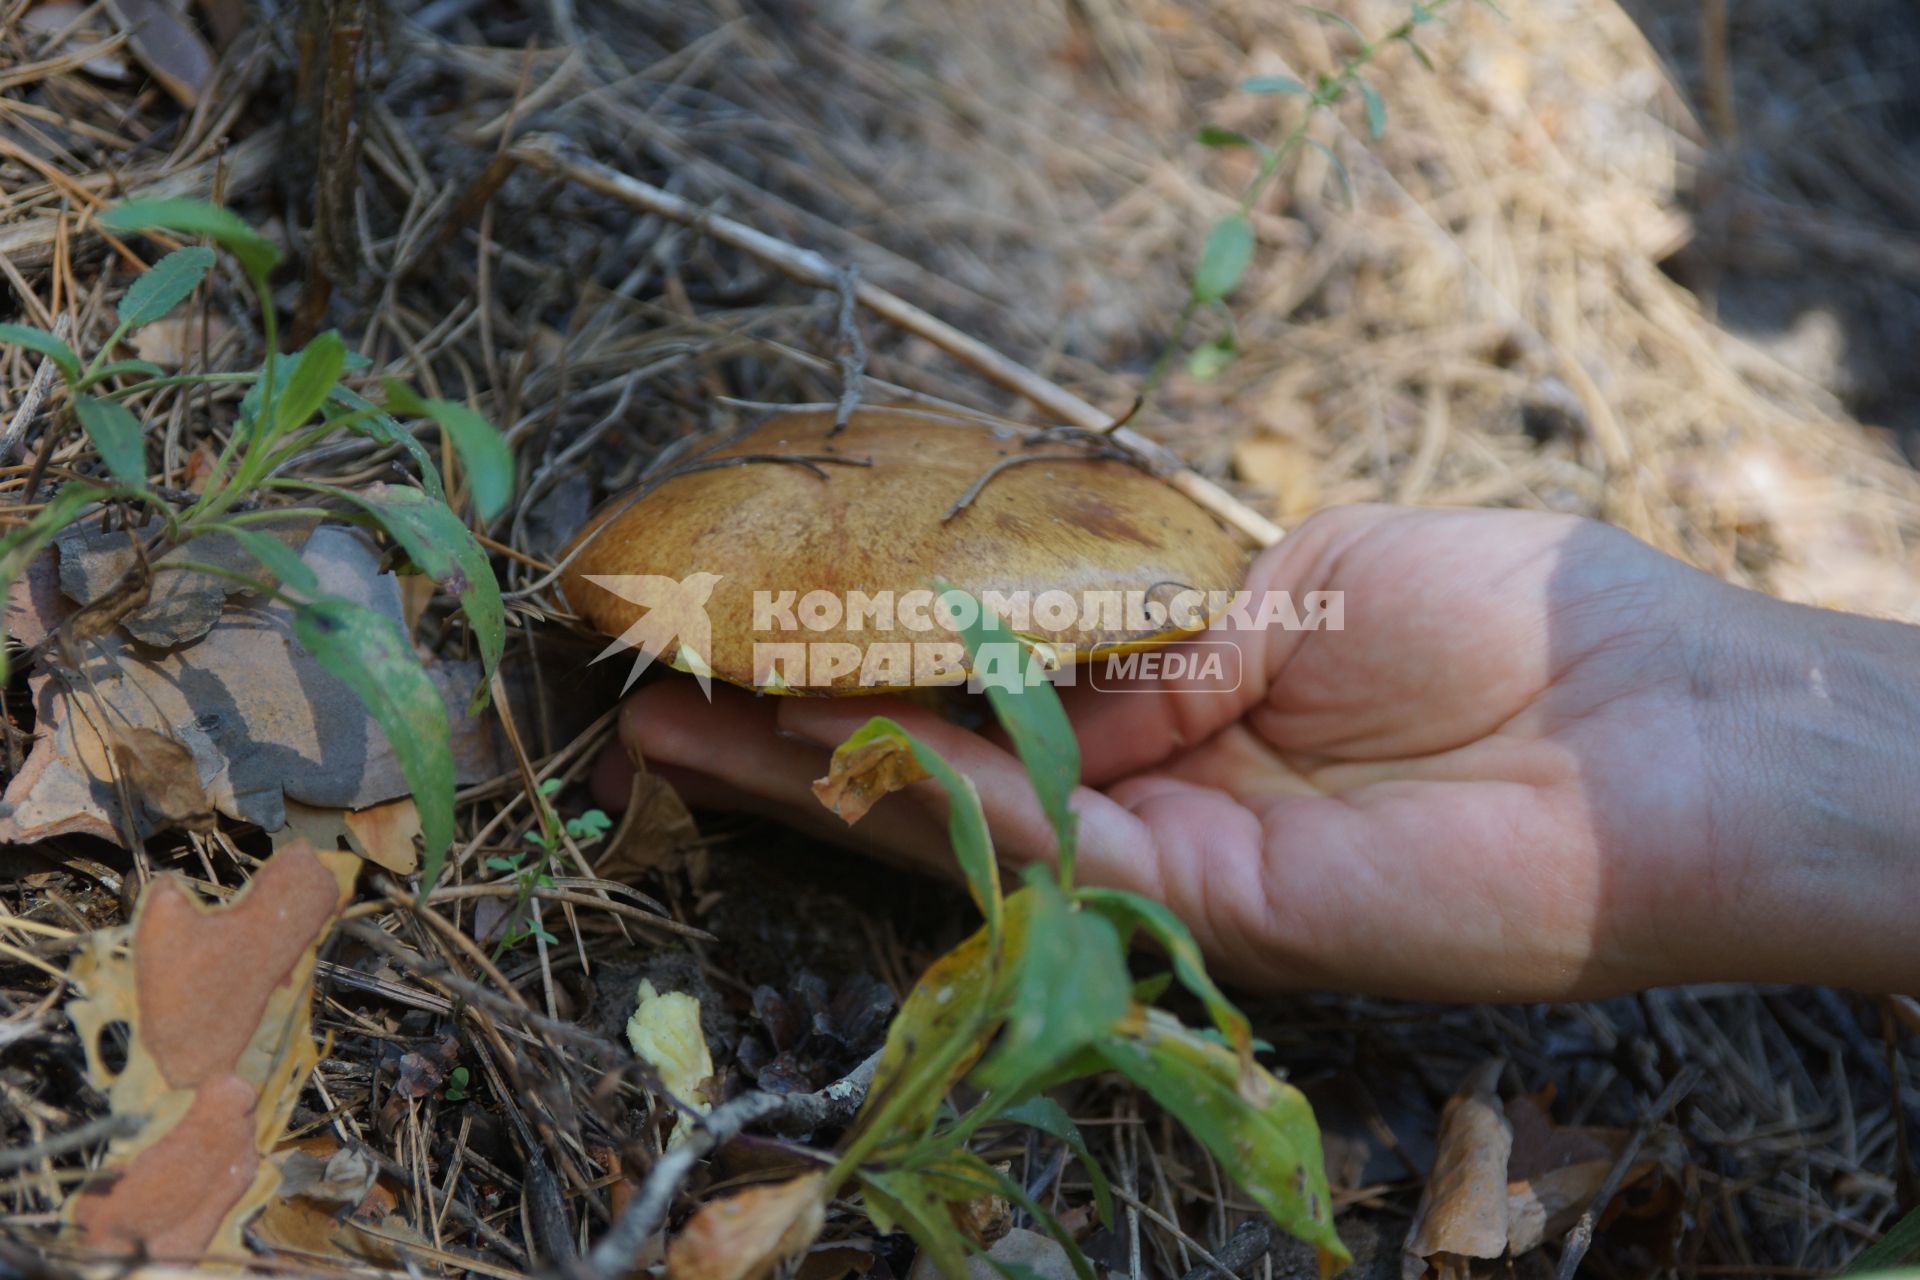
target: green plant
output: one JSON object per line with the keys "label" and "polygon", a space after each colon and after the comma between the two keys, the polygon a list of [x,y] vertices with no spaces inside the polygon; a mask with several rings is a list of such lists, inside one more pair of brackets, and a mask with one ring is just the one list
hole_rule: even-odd
{"label": "green plant", "polygon": [[[1004,893],[984,814],[972,783],[892,719],[874,718],[840,745],[830,778],[876,793],[929,777],[948,793],[948,835],[984,922],[979,930],[925,971],[892,1023],[867,1098],[819,1193],[823,1198],[851,1181],[878,1226],[907,1230],[948,1277],[962,1277],[976,1244],[962,1232],[948,1206],[996,1195],[1018,1204],[1065,1248],[1082,1280],[1092,1269],[1054,1215],[970,1148],[971,1139],[996,1126],[1027,1125],[1069,1144],[1088,1172],[1102,1221],[1111,1221],[1111,1196],[1077,1129],[1045,1090],[1101,1071],[1116,1070],[1145,1090],[1209,1150],[1249,1197],[1286,1229],[1317,1247],[1325,1267],[1343,1265],[1348,1256],[1333,1227],[1317,1127],[1307,1100],[1257,1063],[1248,1021],[1210,979],[1192,935],[1171,911],[1137,894],[1074,884],[1076,817],[1068,802],[1079,776],[1079,749],[1057,695],[1039,674],[1038,661],[996,620],[979,608],[965,638],[989,698],[1028,772],[1058,845],[1057,863],[1028,871],[1023,888]],[[1158,984],[1133,985],[1124,956],[1127,942],[1145,930],[1171,960],[1172,977],[1200,1000],[1213,1026],[1197,1031],[1150,1004]],[[978,1094],[966,1111],[954,1112],[946,1100],[964,1082]]]}
{"label": "green plant", "polygon": [[1188,357],[1188,373],[1202,381],[1219,375],[1238,357],[1238,335],[1226,300],[1240,284],[1251,264],[1256,244],[1251,212],[1288,163],[1304,146],[1322,152],[1351,202],[1351,183],[1339,155],[1307,133],[1317,114],[1357,92],[1363,100],[1369,134],[1377,140],[1384,135],[1388,116],[1382,97],[1360,74],[1388,47],[1404,43],[1429,71],[1433,66],[1415,39],[1418,28],[1431,22],[1453,0],[1413,0],[1408,18],[1377,40],[1370,40],[1347,19],[1321,9],[1308,11],[1345,29],[1357,44],[1357,51],[1332,75],[1321,75],[1311,87],[1287,76],[1256,76],[1241,83],[1242,92],[1304,98],[1304,108],[1291,128],[1271,145],[1244,133],[1214,125],[1202,126],[1195,139],[1206,147],[1244,147],[1256,151],[1262,163],[1233,211],[1219,217],[1208,231],[1192,274],[1188,297],[1148,377],[1142,394],[1149,399],[1164,381],[1196,315],[1203,310],[1217,311],[1225,327],[1219,335],[1195,349]]}
{"label": "green plant", "polygon": [[454,1067],[449,1074],[442,1094],[446,1101],[455,1102],[466,1100],[470,1096],[468,1090],[471,1075],[466,1067]]}
{"label": "green plant", "polygon": [[[534,849],[485,859],[486,867],[497,872],[515,877],[517,892],[510,925],[495,949],[496,957],[531,937],[553,946],[559,940],[541,925],[530,909],[536,889],[554,887],[550,869],[560,846],[559,831],[578,846],[596,844],[612,826],[611,817],[596,807],[562,822],[551,805],[551,799],[564,785],[560,778],[549,778],[540,783],[534,792],[537,801],[536,828],[527,831],[524,838]],[[537,853],[537,857],[529,863],[529,853]]]}
{"label": "green plant", "polygon": [[[145,554],[133,573],[203,572],[234,579],[291,607],[295,637],[319,662],[353,690],[385,733],[420,810],[424,845],[422,893],[435,883],[452,838],[454,778],[446,706],[412,646],[390,618],[321,589],[317,575],[289,546],[260,527],[293,519],[341,520],[382,529],[419,569],[460,600],[484,667],[471,710],[482,707],[504,647],[505,615],[497,581],[479,541],[450,505],[433,457],[395,415],[433,421],[462,466],[473,511],[482,522],[500,513],[511,497],[515,468],[509,448],[485,419],[462,404],[421,398],[399,381],[385,382],[385,406],[373,404],[341,382],[367,364],[329,330],[292,355],[280,353],[269,279],[281,256],[278,249],[230,211],[187,199],[125,202],[100,214],[99,225],[120,233],[160,232],[212,240],[236,261],[259,301],[266,347],[258,371],[172,375],[145,361],[112,359],[121,340],[184,303],[216,263],[214,251],[197,245],[172,251],[132,283],[121,300],[117,327],[88,361],[50,332],[16,324],[0,324],[0,344],[18,345],[52,359],[67,388],[67,410],[96,449],[111,482],[69,481],[39,512],[0,541],[0,590],[68,525],[105,503],[146,510],[158,526],[145,551],[177,549],[211,533],[229,535],[261,564],[264,580],[176,555],[157,565]],[[143,424],[126,402],[159,388],[198,383],[245,384],[236,420],[198,497],[180,498],[149,485]],[[352,491],[301,478],[290,465],[309,448],[342,431],[406,449],[418,465],[420,487],[380,485]]]}
{"label": "green plant", "polygon": [[1920,1208],[1908,1212],[1893,1225],[1880,1240],[1861,1252],[1841,1274],[1847,1276],[1885,1275],[1899,1271],[1915,1261],[1920,1261]]}

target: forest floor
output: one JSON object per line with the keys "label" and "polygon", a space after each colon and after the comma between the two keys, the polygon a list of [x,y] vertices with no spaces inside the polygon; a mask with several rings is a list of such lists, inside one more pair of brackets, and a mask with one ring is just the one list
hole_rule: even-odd
{"label": "forest floor", "polygon": [[[1238,91],[1246,77],[1330,75],[1356,52],[1352,33],[1300,7],[1239,0],[1069,4],[686,0],[392,5],[319,41],[296,21],[249,25],[241,0],[202,0],[161,39],[128,40],[116,6],[0,3],[0,319],[48,328],[88,358],[115,326],[137,253],[93,216],[129,194],[216,197],[289,256],[273,293],[294,347],[333,327],[363,359],[345,377],[371,393],[387,375],[485,414],[519,460],[513,505],[480,527],[507,605],[498,715],[456,719],[456,851],[430,910],[395,885],[416,868],[397,764],[363,718],[303,695],[310,672],[254,648],[222,609],[178,660],[232,695],[189,716],[245,722],[217,762],[216,819],[131,840],[58,719],[158,696],[126,672],[149,661],[109,620],[80,643],[113,647],[114,686],[56,696],[100,654],[48,650],[84,592],[68,575],[106,552],[77,540],[12,573],[0,974],[0,1268],[41,1275],[91,1267],[59,1228],[152,1080],[113,1065],[160,1022],[162,1000],[118,971],[133,901],[156,871],[181,871],[207,901],[229,901],[291,834],[367,860],[337,929],[291,947],[258,918],[156,980],[185,994],[185,1027],[251,1044],[292,1013],[247,971],[314,973],[312,1078],[283,1119],[305,1164],[243,1238],[285,1271],[534,1273],[622,1214],[659,1160],[669,1112],[622,1037],[640,979],[698,996],[722,1092],[834,1081],[875,1048],[892,1005],[969,924],[959,892],[738,816],[689,816],[661,791],[602,832],[586,784],[618,697],[548,587],[552,563],[601,500],[629,489],[665,447],[771,404],[834,400],[842,326],[835,290],[804,287],[708,236],[522,162],[525,138],[553,134],[606,165],[856,270],[1096,405],[1123,413],[1163,345],[1206,230],[1252,177],[1253,152],[1194,143],[1202,124],[1273,135],[1299,100]],[[1357,97],[1311,123],[1315,142],[1254,210],[1257,251],[1232,315],[1238,359],[1207,380],[1178,365],[1140,429],[1283,525],[1339,501],[1511,505],[1597,516],[1725,578],[1796,600],[1920,620],[1920,447],[1920,22],[1897,0],[1821,9],[1777,0],[1721,7],[1536,0],[1503,13],[1460,0],[1419,33],[1432,70],[1395,44],[1368,71],[1385,111],[1377,138]],[[1450,1097],[1504,1116],[1513,1152],[1455,1146],[1447,1159],[1493,1161],[1481,1188],[1546,1207],[1514,1258],[1436,1261],[1457,1273],[1549,1275],[1565,1229],[1614,1173],[1588,1264],[1595,1275],[1831,1275],[1914,1205],[1920,1007],[1829,990],[1721,985],[1585,1004],[1452,1007],[1324,995],[1248,1002],[1265,1061],[1315,1100],[1356,1275],[1398,1276]],[[1140,1091],[1107,1078],[1064,1099],[1123,1196],[1115,1228],[1084,1224],[1087,1256],[1121,1274],[1184,1277],[1214,1253],[1259,1276],[1246,1203]],[[52,485],[103,474],[35,352],[0,344],[0,518],[17,528]],[[178,315],[144,328],[126,352],[170,372],[258,368],[267,337],[238,272],[221,268]],[[241,386],[211,382],[138,398],[156,488],[193,499],[241,407]],[[1047,416],[915,335],[864,317],[869,399],[917,393],[1035,423]],[[473,631],[377,558],[343,547],[320,561],[389,601],[441,686],[474,685]],[[906,1276],[913,1249],[836,1204],[805,1278]],[[399,449],[361,440],[304,454],[302,474],[353,489],[404,479]],[[1035,1141],[1000,1153],[1062,1206],[1085,1205],[1090,1184]],[[526,891],[527,835],[545,832],[538,792],[564,823],[545,900]],[[752,1143],[681,1188],[670,1222],[752,1171]],[[1400,0],[1336,5],[1365,34],[1406,19]],[[1312,1266],[1278,1247],[1271,1273]]]}

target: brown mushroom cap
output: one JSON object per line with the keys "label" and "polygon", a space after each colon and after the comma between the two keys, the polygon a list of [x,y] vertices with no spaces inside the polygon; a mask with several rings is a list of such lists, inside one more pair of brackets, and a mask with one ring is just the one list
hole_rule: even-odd
{"label": "brown mushroom cap", "polygon": [[[865,657],[876,643],[952,643],[954,633],[879,629],[843,609],[811,615],[823,628],[787,630],[786,612],[763,607],[823,592],[845,604],[851,593],[924,593],[939,579],[971,594],[1064,592],[1077,602],[1087,593],[1143,593],[1164,603],[1177,592],[1229,593],[1240,587],[1248,555],[1204,510],[1160,480],[1125,462],[1092,456],[1084,441],[1029,441],[1021,433],[911,409],[859,410],[836,436],[830,411],[783,414],[703,455],[634,501],[617,500],[583,532],[560,585],[567,601],[589,625],[617,637],[649,614],[649,607],[589,580],[598,576],[650,575],[707,586],[708,652],[699,653],[676,619],[660,634],[660,656],[683,670],[705,670],[730,683],[782,692],[825,694],[876,692],[858,672],[807,671],[772,661],[770,644],[848,645]],[[1149,626],[1097,610],[1078,610],[1065,628],[1025,625],[1024,636],[1077,659],[1190,635],[1192,627]],[[1003,466],[951,519],[947,513],[997,465],[1024,455],[1036,460]],[[781,621],[755,631],[755,592],[763,592],[761,623],[776,615]],[[957,683],[960,676],[923,671],[918,683]]]}

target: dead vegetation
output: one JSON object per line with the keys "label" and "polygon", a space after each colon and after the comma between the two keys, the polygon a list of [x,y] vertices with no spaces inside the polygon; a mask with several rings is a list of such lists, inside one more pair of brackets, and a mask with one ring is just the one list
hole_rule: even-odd
{"label": "dead vegetation", "polygon": [[[699,1171],[666,1155],[677,1107],[621,1041],[638,979],[697,994],[723,1081],[816,1101],[876,1047],[874,978],[898,994],[955,937],[959,916],[943,893],[735,821],[698,836],[664,787],[641,780],[627,821],[607,833],[543,822],[543,782],[561,819],[579,819],[611,707],[551,603],[552,561],[595,504],[695,430],[747,421],[753,403],[831,403],[841,392],[839,299],[713,238],[522,162],[526,135],[553,134],[602,164],[811,251],[924,308],[1105,412],[1124,413],[1179,306],[1204,227],[1237,198],[1250,158],[1189,142],[1202,122],[1269,133],[1292,102],[1233,91],[1246,75],[1330,73],[1349,52],[1344,31],[1293,7],[1243,3],[738,6],[716,2],[310,4],[249,27],[241,5],[204,3],[170,43],[128,38],[124,5],[14,4],[0,7],[0,263],[12,318],[97,342],[133,273],[135,249],[90,225],[103,203],[134,194],[200,194],[231,204],[316,270],[283,273],[281,309],[305,331],[336,324],[381,372],[484,411],[521,459],[516,505],[486,530],[514,622],[506,716],[465,726],[455,858],[428,904],[413,902],[407,818],[350,813],[399,793],[358,723],[296,723],[302,674],[261,672],[221,760],[279,747],[295,762],[206,798],[226,819],[114,847],[113,796],[30,787],[32,739],[66,726],[45,671],[7,691],[10,835],[47,837],[0,851],[0,1180],[9,1267],[89,1265],[68,1233],[87,1170],[154,1140],[121,1127],[118,1091],[67,1019],[81,956],[111,952],[141,884],[174,869],[215,900],[231,899],[281,841],[346,842],[373,865],[314,965],[319,1064],[293,1107],[280,1185],[246,1239],[288,1269],[370,1274],[416,1267],[515,1277],[575,1258],[615,1220],[644,1224],[642,1262],[663,1261],[663,1226],[783,1157],[758,1138]],[[1421,35],[1435,72],[1395,49],[1380,68],[1386,135],[1371,140],[1358,102],[1313,126],[1350,175],[1351,195],[1316,151],[1256,211],[1259,252],[1235,308],[1241,358],[1213,382],[1176,374],[1136,427],[1283,523],[1341,501],[1514,504],[1600,515],[1717,574],[1803,600],[1919,618],[1920,483],[1845,403],[1890,399],[1795,345],[1738,331],[1737,290],[1718,292],[1724,324],[1662,268],[1681,253],[1690,279],[1756,254],[1874,280],[1860,333],[1912,322],[1912,240],[1886,228],[1920,201],[1867,71],[1869,22],[1827,31],[1782,2],[1744,6],[1727,55],[1664,22],[1646,35],[1612,6],[1541,0],[1501,16],[1462,3]],[[1444,1270],[1527,1240],[1513,1267],[1536,1274],[1610,1179],[1588,1264],[1596,1274],[1815,1275],[1833,1271],[1912,1203],[1915,1011],[1832,992],[1718,987],[1577,1007],[1435,1009],[1321,997],[1261,1008],[1254,1028],[1319,1105],[1344,1230],[1370,1276],[1397,1273],[1410,1233]],[[1268,1241],[1211,1162],[1134,1091],[1108,1084],[1068,1100],[1113,1176],[1121,1222],[1084,1242],[1097,1263],[1126,1275],[1185,1275],[1216,1257],[1256,1276]],[[18,521],[56,480],[98,471],[35,355],[0,350],[0,489]],[[1052,418],[932,342],[866,315],[868,396],[920,395],[1042,422]],[[240,369],[260,357],[258,322],[229,278],[141,338],[136,354],[168,368]],[[241,390],[205,384],[143,401],[158,485],[190,492]],[[912,1251],[835,1208],[806,1280],[905,1273]],[[449,670],[469,656],[443,608],[369,563],[355,570]],[[1090,1189],[1058,1144],[1029,1140],[992,1154],[1070,1210]],[[253,1036],[263,1021],[231,974],[181,965],[179,987]],[[306,458],[306,474],[353,486],[398,478],[393,450],[353,448]],[[43,573],[9,609],[8,634],[27,646],[75,605]],[[248,1073],[222,1133],[243,1145],[280,1098]],[[1832,59],[1804,84],[1761,37],[1780,23]],[[117,631],[93,655],[145,704]],[[1406,16],[1395,0],[1341,6],[1368,33]],[[554,842],[549,884],[525,875],[529,831]],[[1889,49],[1913,40],[1911,18],[1882,5]],[[148,1011],[121,1012],[138,1064]],[[203,1095],[174,1085],[158,1124]],[[72,705],[113,706],[97,680]],[[1273,1272],[1312,1265],[1281,1248]]]}

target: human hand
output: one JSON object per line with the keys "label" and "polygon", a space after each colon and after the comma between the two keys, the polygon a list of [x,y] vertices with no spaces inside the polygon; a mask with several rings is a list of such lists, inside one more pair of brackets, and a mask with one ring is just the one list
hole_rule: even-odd
{"label": "human hand", "polygon": [[[1724,978],[1891,983],[1920,976],[1904,922],[1888,920],[1887,942],[1834,947],[1834,929],[1870,924],[1898,878],[1910,902],[1916,874],[1898,832],[1920,832],[1920,816],[1883,796],[1852,804],[1853,779],[1906,757],[1889,670],[1913,650],[1911,629],[1784,605],[1716,581],[1604,525],[1526,512],[1346,507],[1317,514],[1253,565],[1251,590],[1344,591],[1344,630],[1210,633],[1241,647],[1245,677],[1230,692],[1194,684],[1062,691],[1083,751],[1079,877],[1155,896],[1186,919],[1217,969],[1253,986],[1344,988],[1407,996],[1514,1000],[1583,997],[1678,981]],[[943,796],[927,782],[887,799],[849,831],[810,793],[833,747],[873,714],[891,714],[975,780],[1003,859],[1018,864],[1050,856],[1052,839],[1021,766],[1003,744],[894,699],[765,698],[718,686],[711,707],[687,681],[664,681],[636,693],[621,713],[622,741],[696,805],[752,809],[887,856],[947,867]],[[595,778],[602,803],[618,804],[631,766],[614,754]]]}

